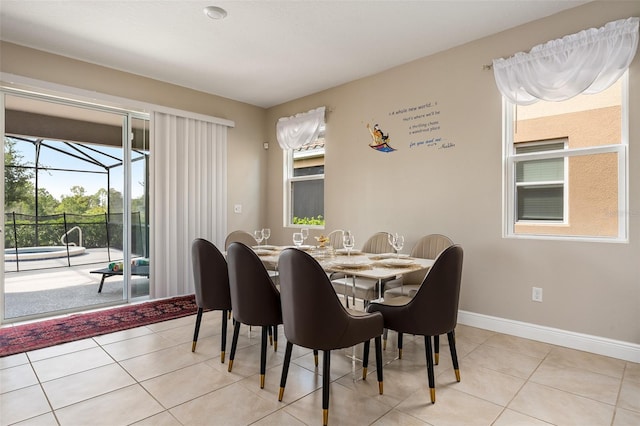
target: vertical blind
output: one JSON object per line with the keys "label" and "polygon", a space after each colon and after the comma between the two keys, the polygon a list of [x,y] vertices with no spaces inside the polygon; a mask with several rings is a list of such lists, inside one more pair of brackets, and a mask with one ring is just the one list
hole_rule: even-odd
{"label": "vertical blind", "polygon": [[151,274],[150,297],[157,298],[194,293],[194,287],[191,263],[191,244],[194,238],[204,238],[218,245],[223,243],[226,233],[226,181],[227,125],[157,112],[153,114],[152,134],[151,194],[152,198],[151,239]]}

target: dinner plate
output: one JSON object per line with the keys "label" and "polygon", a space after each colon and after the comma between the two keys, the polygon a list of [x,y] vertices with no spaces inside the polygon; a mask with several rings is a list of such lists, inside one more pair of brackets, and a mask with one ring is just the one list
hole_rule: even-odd
{"label": "dinner plate", "polygon": [[277,247],[272,245],[257,245],[252,247],[255,250],[270,250],[272,251],[277,249]]}
{"label": "dinner plate", "polygon": [[[338,249],[336,250],[336,254],[341,255],[348,255],[348,253],[346,249],[342,248],[343,249]],[[351,250],[351,255],[359,255],[363,253],[359,250]]]}
{"label": "dinner plate", "polygon": [[296,248],[301,250],[306,251],[312,250],[315,246],[309,245],[302,245],[299,247],[298,247],[294,245],[289,245],[284,247],[285,248]]}
{"label": "dinner plate", "polygon": [[274,254],[273,250],[261,249],[254,249],[254,252],[259,256],[265,256],[274,255]]}
{"label": "dinner plate", "polygon": [[351,268],[356,269],[365,267],[371,264],[368,260],[361,259],[363,260],[359,260],[353,259],[355,260],[351,260],[337,261],[333,262],[333,265],[337,267],[344,268]]}
{"label": "dinner plate", "polygon": [[407,254],[384,253],[380,254],[375,254],[368,256],[373,260],[393,259],[397,258],[404,259],[411,257]]}
{"label": "dinner plate", "polygon": [[385,266],[390,267],[402,267],[411,265],[414,263],[413,260],[409,259],[395,258],[391,258],[389,259],[385,259],[379,262]]}

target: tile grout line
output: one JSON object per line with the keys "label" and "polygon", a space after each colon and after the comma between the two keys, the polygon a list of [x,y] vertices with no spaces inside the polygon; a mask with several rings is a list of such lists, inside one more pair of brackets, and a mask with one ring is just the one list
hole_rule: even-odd
{"label": "tile grout line", "polygon": [[625,362],[624,368],[622,374],[617,394],[616,401],[614,407],[614,413],[612,417],[611,424],[611,426],[613,426],[618,412],[619,405],[621,393],[624,382],[625,377],[628,366],[628,362]]}
{"label": "tile grout line", "polygon": [[550,354],[552,350],[551,348],[545,355],[542,359],[540,359],[538,364],[535,369],[533,369],[529,375],[524,381],[518,390],[510,400],[505,405],[503,410],[494,422],[497,421],[504,412],[508,409],[526,416],[531,417],[544,422],[550,423],[542,419],[535,417],[530,414],[521,412],[509,407],[512,403],[522,391],[527,384],[530,383],[530,380],[533,376]]}
{"label": "tile grout line", "polygon": [[[49,397],[46,392],[44,388],[43,383],[41,379],[37,373],[29,356],[28,353],[25,353],[29,362],[29,365],[38,381],[38,384],[42,393],[46,400],[49,406],[51,411],[50,411],[58,425],[61,425],[59,420],[56,412],[53,407]],[[41,415],[42,414],[18,421],[21,422],[27,420],[32,419]]]}
{"label": "tile grout line", "polygon": [[[625,380],[626,374],[631,371],[630,362],[624,362],[622,370],[622,375],[619,379],[615,402],[613,403],[602,402],[592,397],[582,395],[553,386],[550,386],[531,379],[542,369],[546,361],[548,364],[551,360],[555,346],[553,346],[546,353],[543,358],[537,358],[537,365],[528,375],[513,396],[502,408],[495,418],[490,424],[495,424],[504,414],[508,410],[512,410],[517,413],[534,418],[538,418],[534,415],[530,414],[509,408],[509,407],[518,396],[522,394],[522,390],[529,384],[534,384],[552,389],[587,400],[612,407],[613,411],[610,424],[614,424],[615,420],[620,408],[619,404],[621,400],[621,393]],[[170,330],[177,329],[185,325],[181,325],[157,331],[151,330],[150,335],[155,335],[164,339],[171,341],[172,345],[165,348],[155,350],[119,361],[114,358],[105,348],[105,345],[100,344],[96,339],[98,336],[91,338],[93,344],[100,348],[114,364],[120,366],[133,381],[137,385],[141,386],[144,390],[163,410],[145,418],[136,420],[134,423],[142,421],[165,412],[169,412],[168,414],[179,423],[182,423],[169,411],[173,408],[166,408],[142,383],[150,379],[141,381],[137,380],[121,363],[128,360],[166,350],[178,348],[185,344],[176,339],[172,339],[159,334]],[[44,388],[44,384],[54,379],[43,382],[37,373],[34,364],[36,362],[59,357],[83,351],[91,348],[84,348],[80,349],[75,349],[68,353],[59,354],[34,361],[29,352],[25,352],[26,362],[23,364],[29,363],[29,367],[36,378],[41,391],[47,402],[51,413],[58,424],[60,424],[56,410],[53,409],[52,403]],[[298,418],[287,411],[287,407],[312,394],[320,389],[314,389],[300,396],[293,400],[284,403],[272,412],[252,422],[252,424],[266,418],[280,411],[304,423],[304,421]],[[493,346],[487,343],[488,339],[484,339],[483,343],[476,343],[475,339],[470,341],[474,344],[473,349],[463,355],[460,360],[466,363],[471,354],[475,353],[480,350],[483,346],[502,351],[513,351],[497,346]],[[238,380],[196,397],[191,398],[189,401],[182,402],[176,406],[186,403],[211,394],[235,384],[239,384],[250,376],[245,377],[241,376]],[[215,355],[208,358],[203,359],[195,363],[165,372],[153,377],[160,377],[172,373],[174,373],[194,365],[203,364],[215,359]],[[345,376],[349,376],[354,372],[349,372],[331,381],[332,386],[336,384],[350,390],[351,388],[337,382]],[[612,377],[604,373],[574,366],[573,369],[581,371],[591,374],[597,374]],[[370,421],[374,423],[394,411],[397,405],[390,408],[382,415],[377,419]],[[302,365],[296,363],[297,366],[314,374],[319,374],[316,367],[313,371]],[[103,366],[97,366],[84,371],[67,374],[61,377],[66,377],[92,370]],[[569,359],[552,364],[562,368],[562,364],[572,360]],[[308,355],[305,351],[305,355],[300,355],[291,361],[292,363]],[[22,421],[32,419],[47,413],[43,413],[25,419],[19,420]],[[483,396],[478,398],[499,406],[503,404],[492,403]],[[131,337],[111,343],[124,342],[131,340]],[[278,364],[272,367],[274,374],[278,369]],[[256,345],[250,345],[244,348],[238,348],[238,350],[251,348]],[[399,411],[404,415],[414,416],[403,411]],[[583,358],[578,357],[574,361],[584,361]],[[514,352],[521,355],[527,356],[527,353]],[[385,366],[391,364],[394,360],[385,363]],[[490,370],[500,372],[489,367],[484,367]],[[444,368],[439,374],[445,374]],[[512,376],[521,379],[524,377]],[[94,396],[90,399],[99,397],[100,396]],[[255,394],[263,398],[265,396]],[[466,395],[476,396],[468,393]],[[501,373],[511,376],[511,374]],[[209,365],[210,368],[215,368]]]}

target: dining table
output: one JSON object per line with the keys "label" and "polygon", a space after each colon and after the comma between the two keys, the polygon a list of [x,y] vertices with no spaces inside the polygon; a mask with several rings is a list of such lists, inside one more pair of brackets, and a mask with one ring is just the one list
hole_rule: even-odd
{"label": "dining table", "polygon": [[344,249],[335,250],[330,247],[322,247],[306,245],[297,247],[293,246],[260,245],[252,247],[267,269],[271,271],[277,271],[279,255],[285,248],[296,248],[305,251],[315,258],[324,270],[329,273],[338,273],[354,278],[354,287],[356,277],[378,280],[378,298],[371,302],[383,302],[382,282],[389,279],[395,278],[414,271],[427,270],[433,265],[435,259],[415,258],[404,254],[392,253],[383,253],[379,254],[365,253],[355,250],[348,252]]}
{"label": "dining table", "polygon": [[[281,252],[288,248],[295,248],[305,251],[316,259],[325,272],[331,274],[336,273],[353,278],[353,291],[355,295],[355,277],[377,280],[378,298],[369,302],[383,302],[383,281],[395,278],[411,272],[424,270],[426,272],[434,263],[435,259],[417,258],[404,254],[392,253],[383,253],[379,254],[365,253],[358,250],[334,249],[330,247],[323,247],[307,245],[298,246],[286,245],[282,246],[270,245],[258,245],[251,247],[263,263],[271,276],[278,276],[278,263]],[[356,362],[363,361],[356,356],[355,346],[350,353],[344,353],[352,362],[352,371],[354,380],[359,380],[356,375]]]}

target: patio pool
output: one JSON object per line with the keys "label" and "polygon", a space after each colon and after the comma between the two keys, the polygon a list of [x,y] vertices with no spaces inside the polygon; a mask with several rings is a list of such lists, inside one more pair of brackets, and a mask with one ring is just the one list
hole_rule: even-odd
{"label": "patio pool", "polygon": [[[22,247],[17,249],[18,254],[18,258],[20,261],[33,260],[39,260],[61,258],[67,257],[67,247],[63,246],[42,246],[38,247]],[[68,252],[69,256],[77,256],[85,253],[85,247],[73,246],[68,246]],[[16,261],[16,248],[5,249],[5,261]]]}

